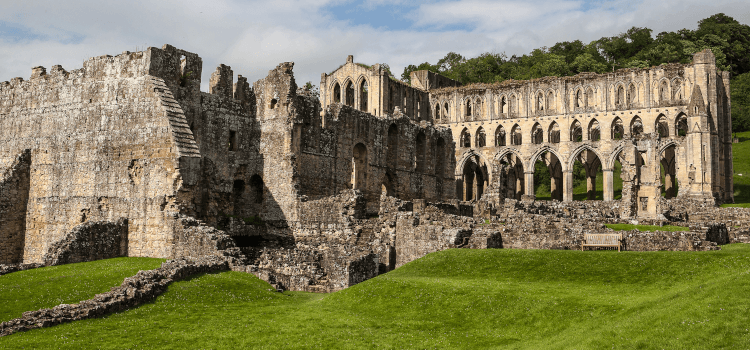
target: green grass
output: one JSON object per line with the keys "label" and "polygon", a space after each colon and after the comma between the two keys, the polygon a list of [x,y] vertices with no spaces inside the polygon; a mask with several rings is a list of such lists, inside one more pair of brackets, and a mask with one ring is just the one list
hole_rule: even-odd
{"label": "green grass", "polygon": [[119,286],[125,278],[134,275],[140,270],[149,270],[159,267],[165,259],[139,258],[115,258],[90,262],[47,267],[12,273],[0,277],[0,322],[6,321],[16,318],[21,317],[23,312],[46,308],[50,308],[63,303],[69,304],[92,298],[97,294],[109,291],[111,287]]}
{"label": "green grass", "polygon": [[619,231],[627,231],[637,229],[640,231],[650,231],[648,232],[657,231],[666,231],[670,232],[679,231],[687,231],[691,230],[687,227],[668,225],[661,226],[651,225],[643,225],[621,224],[605,224],[605,226],[614,230]]}
{"label": "green grass", "polygon": [[269,291],[270,286],[251,275],[237,272],[207,274],[172,284],[167,292],[149,304],[104,318],[81,321],[0,338],[0,348],[265,348],[272,349],[283,348],[438,348],[461,349],[492,348],[558,349],[567,348],[590,349],[614,348],[623,349],[685,349],[746,348],[750,346],[750,275],[750,245],[734,244],[712,252],[648,252],[513,250],[496,249],[482,250],[455,249],[431,254],[391,272],[342,291],[326,295],[305,293],[277,293]]}
{"label": "green grass", "polygon": [[[733,154],[734,182],[734,193],[735,203],[722,205],[724,207],[741,207],[750,208],[750,131],[736,134],[740,141],[739,143],[733,144],[732,149]],[[740,173],[744,176],[739,176]]]}

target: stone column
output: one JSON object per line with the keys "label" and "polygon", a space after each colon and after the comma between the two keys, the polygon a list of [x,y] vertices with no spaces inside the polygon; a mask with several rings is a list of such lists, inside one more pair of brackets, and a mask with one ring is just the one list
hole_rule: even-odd
{"label": "stone column", "polygon": [[563,201],[568,202],[573,201],[573,171],[563,171]]}
{"label": "stone column", "polygon": [[614,200],[614,186],[613,169],[604,169],[603,172],[603,201],[610,201]]}
{"label": "stone column", "polygon": [[535,198],[534,183],[534,173],[532,172],[525,172],[524,176],[525,178],[525,191],[524,195],[526,195],[528,199],[529,198]]}
{"label": "stone column", "polygon": [[674,181],[674,177],[669,173],[667,168],[667,170],[665,173],[664,186],[666,194],[666,199],[669,199],[673,197],[674,187],[673,188]]}
{"label": "stone column", "polygon": [[595,200],[596,198],[596,173],[593,174],[587,177],[587,200]]}

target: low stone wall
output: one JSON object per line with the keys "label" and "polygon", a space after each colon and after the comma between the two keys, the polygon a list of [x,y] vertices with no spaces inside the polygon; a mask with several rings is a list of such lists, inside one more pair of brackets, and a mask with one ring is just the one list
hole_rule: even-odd
{"label": "low stone wall", "polygon": [[14,272],[27,270],[45,266],[44,264],[36,263],[32,263],[30,264],[0,264],[0,276],[10,273]]}
{"label": "low stone wall", "polygon": [[[232,238],[223,231],[202,224],[193,218],[179,218],[178,223],[181,227],[175,230],[175,234],[172,247],[172,256],[175,258],[192,258],[211,255],[225,255],[226,251],[236,247]],[[240,252],[237,249],[235,253]]]}
{"label": "low stone wall", "polygon": [[623,232],[624,242],[624,249],[631,251],[701,251],[716,250],[720,249],[715,242],[707,241],[704,233],[679,231],[675,232],[658,231],[652,232],[642,232],[635,230]]}
{"label": "low stone wall", "polygon": [[89,221],[76,226],[60,240],[51,244],[43,258],[44,264],[48,266],[82,262],[112,258],[127,255],[128,219],[121,219],[116,222],[98,221]]}
{"label": "low stone wall", "polygon": [[482,249],[499,248],[503,248],[502,236],[500,231],[495,228],[475,228],[473,234],[470,236],[467,248],[474,249]]}
{"label": "low stone wall", "polygon": [[8,321],[0,324],[0,336],[8,335],[37,328],[50,327],[62,323],[97,317],[131,308],[153,300],[157,296],[165,292],[169,283],[200,273],[230,270],[229,260],[218,256],[206,256],[196,260],[188,259],[178,259],[165,262],[157,269],[145,271],[140,271],[134,276],[126,278],[119,287],[114,287],[111,291],[97,295],[93,298],[76,304],[62,304],[50,309],[25,312],[23,317]]}

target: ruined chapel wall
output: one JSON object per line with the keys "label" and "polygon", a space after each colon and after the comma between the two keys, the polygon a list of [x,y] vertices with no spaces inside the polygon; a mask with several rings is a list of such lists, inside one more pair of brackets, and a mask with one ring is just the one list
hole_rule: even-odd
{"label": "ruined chapel wall", "polygon": [[149,51],[94,58],[85,62],[83,69],[67,72],[57,65],[48,74],[41,68],[36,68],[29,82],[17,78],[0,86],[0,159],[4,163],[25,149],[31,149],[31,183],[27,216],[24,262],[39,262],[49,245],[58,240],[75,225],[87,220],[115,220],[121,217],[130,218],[129,256],[169,257],[170,220],[162,211],[174,191],[173,185],[178,174],[180,149],[160,93],[146,73],[149,68]]}

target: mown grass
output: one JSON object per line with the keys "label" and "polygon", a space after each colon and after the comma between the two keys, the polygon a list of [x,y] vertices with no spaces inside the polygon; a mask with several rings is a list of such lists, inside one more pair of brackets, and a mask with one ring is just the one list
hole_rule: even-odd
{"label": "mown grass", "polygon": [[735,203],[722,205],[724,207],[741,207],[750,208],[750,131],[736,134],[740,142],[732,145],[734,177],[734,195]]}
{"label": "mown grass", "polygon": [[134,275],[140,270],[149,270],[159,267],[165,259],[141,258],[116,258],[89,262],[47,267],[12,273],[0,277],[0,322],[6,321],[16,318],[21,317],[23,312],[45,308],[50,308],[60,304],[69,304],[92,298],[97,294],[109,291],[111,287],[118,286],[123,282],[124,278]]}
{"label": "mown grass", "polygon": [[305,293],[277,293],[269,291],[270,286],[251,275],[235,272],[208,274],[172,284],[167,292],[152,303],[100,319],[87,320],[0,338],[0,348],[397,348],[443,348],[458,349],[499,348],[551,349],[564,348],[593,349],[607,348],[632,349],[746,348],[750,346],[750,275],[750,245],[735,244],[710,252],[643,252],[455,249],[431,254],[391,272],[342,291],[326,295]]}
{"label": "mown grass", "polygon": [[605,224],[605,226],[614,230],[619,231],[627,231],[631,230],[636,229],[640,231],[647,231],[651,232],[656,231],[666,231],[670,232],[681,231],[690,231],[689,227],[668,225],[661,226],[653,225],[644,225],[622,224]]}

